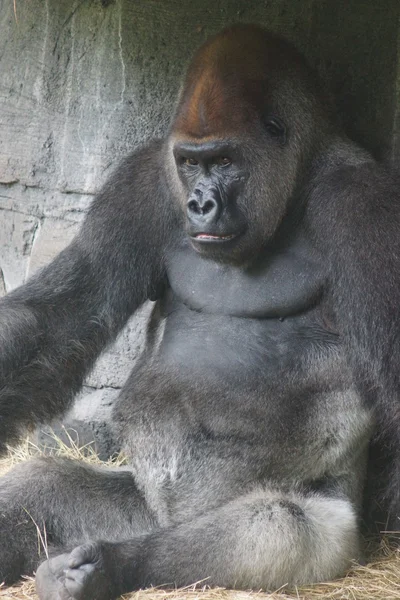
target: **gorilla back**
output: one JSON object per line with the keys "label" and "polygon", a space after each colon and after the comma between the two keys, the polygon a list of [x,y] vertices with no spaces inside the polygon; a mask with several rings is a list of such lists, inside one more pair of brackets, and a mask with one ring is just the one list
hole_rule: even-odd
{"label": "gorilla back", "polygon": [[8,543],[0,548],[0,577],[10,582],[39,565],[36,524],[44,525],[52,557],[37,568],[37,585],[40,599],[105,600],[149,584],[187,584],[206,578],[211,585],[265,589],[340,576],[360,552],[358,525],[368,440],[373,426],[373,408],[382,421],[393,415],[390,444],[396,450],[396,404],[390,402],[397,388],[397,344],[393,308],[400,303],[399,241],[400,211],[394,196],[394,178],[340,132],[329,98],[297,50],[280,38],[251,25],[231,27],[206,43],[194,57],[185,79],[168,136],[143,148],[125,160],[94,201],[80,234],[47,268],[0,303],[2,354],[0,360],[0,443],[15,439],[24,424],[44,421],[66,407],[99,353],[146,298],[156,300],[146,349],[122,391],[113,416],[131,465],[122,471],[93,468],[59,459],[42,459],[16,467],[0,482],[0,532]]}

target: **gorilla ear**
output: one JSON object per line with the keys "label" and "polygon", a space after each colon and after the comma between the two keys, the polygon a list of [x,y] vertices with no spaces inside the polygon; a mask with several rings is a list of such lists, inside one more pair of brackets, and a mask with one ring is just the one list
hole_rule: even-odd
{"label": "gorilla ear", "polygon": [[263,118],[264,127],[271,138],[275,139],[281,143],[282,145],[286,143],[286,139],[287,135],[286,126],[280,118],[273,116],[267,116]]}

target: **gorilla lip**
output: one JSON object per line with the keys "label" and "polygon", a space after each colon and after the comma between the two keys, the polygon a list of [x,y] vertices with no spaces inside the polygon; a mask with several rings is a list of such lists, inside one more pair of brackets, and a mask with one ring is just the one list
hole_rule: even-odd
{"label": "gorilla lip", "polygon": [[228,241],[233,239],[239,235],[240,234],[235,234],[219,235],[203,233],[199,233],[194,236],[194,239],[197,241]]}

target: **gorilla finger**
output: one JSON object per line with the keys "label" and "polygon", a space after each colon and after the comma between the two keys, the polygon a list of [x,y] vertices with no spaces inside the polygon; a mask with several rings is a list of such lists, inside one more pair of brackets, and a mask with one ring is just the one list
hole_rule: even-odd
{"label": "gorilla finger", "polygon": [[77,569],[70,569],[66,570],[64,584],[65,588],[74,600],[91,600],[95,598],[98,600],[105,600],[112,597],[108,593],[105,585],[104,584],[104,579],[93,564],[87,564]]}
{"label": "gorilla finger", "polygon": [[84,582],[80,582],[71,578],[66,578],[64,583],[64,587],[67,597],[65,598],[70,598],[74,600],[89,600],[90,597],[88,596],[87,591],[85,587]]}
{"label": "gorilla finger", "polygon": [[88,543],[77,547],[70,553],[68,563],[68,567],[71,569],[75,569],[87,563],[92,563],[99,559],[99,552],[97,544],[93,543]]}
{"label": "gorilla finger", "polygon": [[92,575],[96,568],[93,564],[88,563],[78,567],[80,568],[66,569],[64,572],[65,577],[65,581],[72,580],[82,584],[87,580],[88,576]]}

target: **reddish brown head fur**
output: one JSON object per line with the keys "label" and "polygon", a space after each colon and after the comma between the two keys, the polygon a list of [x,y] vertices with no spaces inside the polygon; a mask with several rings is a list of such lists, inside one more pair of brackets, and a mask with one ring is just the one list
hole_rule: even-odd
{"label": "reddish brown head fur", "polygon": [[278,36],[253,25],[235,25],[207,41],[199,50],[190,65],[184,84],[172,130],[182,136],[195,139],[219,136],[228,132],[233,132],[237,135],[268,110],[274,108],[274,96],[280,87],[284,86],[287,80],[296,81],[298,87],[312,88],[312,93],[315,97],[315,81],[309,68],[300,54],[292,45]]}

